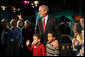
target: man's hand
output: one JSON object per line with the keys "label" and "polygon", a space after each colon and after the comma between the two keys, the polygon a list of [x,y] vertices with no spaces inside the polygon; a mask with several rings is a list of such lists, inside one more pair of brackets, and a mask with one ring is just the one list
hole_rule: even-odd
{"label": "man's hand", "polygon": [[58,45],[58,41],[55,40],[55,41],[50,44],[53,45],[54,48],[56,48],[60,45]]}

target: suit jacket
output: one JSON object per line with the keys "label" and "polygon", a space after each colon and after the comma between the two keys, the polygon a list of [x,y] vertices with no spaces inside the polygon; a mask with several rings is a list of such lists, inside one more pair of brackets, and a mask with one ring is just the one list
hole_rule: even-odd
{"label": "suit jacket", "polygon": [[35,33],[37,33],[41,34],[42,39],[41,39],[43,43],[46,43],[47,41],[47,34],[52,31],[55,32],[58,37],[56,38],[58,39],[60,34],[58,24],[58,20],[51,16],[48,16],[47,24],[46,25],[45,32],[44,34],[43,27],[43,23],[42,18],[39,18],[36,23],[35,29]]}

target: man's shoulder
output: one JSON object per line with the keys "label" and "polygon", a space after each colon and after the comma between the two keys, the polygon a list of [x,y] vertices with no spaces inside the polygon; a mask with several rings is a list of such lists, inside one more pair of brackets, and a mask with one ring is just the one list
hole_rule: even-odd
{"label": "man's shoulder", "polygon": [[38,21],[42,19],[42,18],[41,17],[36,20]]}
{"label": "man's shoulder", "polygon": [[56,19],[54,16],[50,15],[48,15],[48,18],[52,19]]}

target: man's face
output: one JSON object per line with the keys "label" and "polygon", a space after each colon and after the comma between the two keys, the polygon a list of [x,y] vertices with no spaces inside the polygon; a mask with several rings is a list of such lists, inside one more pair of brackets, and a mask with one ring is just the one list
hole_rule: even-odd
{"label": "man's face", "polygon": [[48,33],[48,41],[51,42],[55,39],[54,38],[51,33]]}
{"label": "man's face", "polygon": [[33,42],[36,44],[41,41],[35,36],[33,36]]}
{"label": "man's face", "polygon": [[30,27],[30,23],[29,25],[26,21],[24,24],[25,27]]}
{"label": "man's face", "polygon": [[46,11],[43,7],[39,7],[39,12],[41,17],[45,17],[47,14],[47,9]]}

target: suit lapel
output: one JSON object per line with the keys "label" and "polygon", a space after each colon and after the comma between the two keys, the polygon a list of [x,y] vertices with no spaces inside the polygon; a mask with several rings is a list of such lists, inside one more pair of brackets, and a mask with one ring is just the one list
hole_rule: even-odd
{"label": "suit lapel", "polygon": [[42,19],[41,17],[39,24],[40,22],[40,29],[42,32],[43,34],[43,26]]}
{"label": "suit lapel", "polygon": [[48,16],[47,25],[46,23],[45,34],[47,32],[50,22],[50,20]]}

